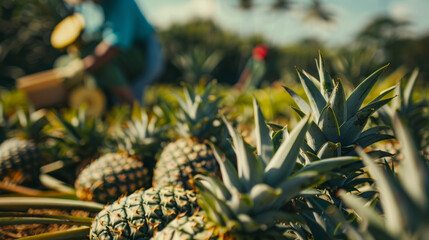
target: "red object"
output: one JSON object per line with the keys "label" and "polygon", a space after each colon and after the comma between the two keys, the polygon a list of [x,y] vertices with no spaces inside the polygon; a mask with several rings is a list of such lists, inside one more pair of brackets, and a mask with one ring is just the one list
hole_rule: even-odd
{"label": "red object", "polygon": [[253,58],[257,60],[261,60],[265,59],[266,56],[268,52],[268,47],[264,44],[259,44],[253,49],[252,54]]}

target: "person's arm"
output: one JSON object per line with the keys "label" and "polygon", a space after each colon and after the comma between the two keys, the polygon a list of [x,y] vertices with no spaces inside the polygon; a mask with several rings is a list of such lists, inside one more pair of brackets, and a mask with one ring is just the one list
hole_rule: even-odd
{"label": "person's arm", "polygon": [[89,72],[93,72],[97,70],[105,64],[111,60],[119,53],[120,49],[117,47],[112,46],[102,41],[96,47],[93,54],[89,55],[83,59],[83,61],[84,69]]}

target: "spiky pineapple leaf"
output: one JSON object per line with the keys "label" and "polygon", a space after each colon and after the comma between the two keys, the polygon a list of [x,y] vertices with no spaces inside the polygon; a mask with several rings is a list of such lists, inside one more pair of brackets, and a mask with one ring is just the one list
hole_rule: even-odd
{"label": "spiky pineapple leaf", "polygon": [[228,129],[233,141],[234,149],[236,153],[237,159],[237,167],[239,179],[244,183],[244,187],[249,190],[257,183],[262,181],[264,177],[264,168],[261,162],[257,160],[257,159],[249,145],[246,143],[236,129],[234,129],[230,123],[223,116],[223,120]]}
{"label": "spiky pineapple leaf", "polygon": [[417,77],[419,73],[419,72],[418,68],[417,68],[413,70],[413,71],[404,90],[403,97],[404,103],[403,103],[405,106],[412,105],[412,99],[416,81],[417,81]]}
{"label": "spiky pineapple leaf", "polygon": [[272,157],[274,153],[274,150],[271,141],[269,129],[266,124],[265,121],[264,117],[257,101],[256,98],[253,98],[253,105],[254,115],[256,138],[256,146],[258,157],[262,158],[262,162],[264,165],[264,169],[267,164],[268,164]]}
{"label": "spiky pineapple leaf", "polygon": [[293,99],[298,106],[301,112],[305,114],[306,115],[310,113],[311,112],[311,108],[305,100],[303,99],[291,89],[286,86],[284,86],[284,88],[289,94]]}
{"label": "spiky pineapple leaf", "polygon": [[338,80],[336,85],[331,95],[330,96],[329,102],[337,118],[338,124],[339,125],[341,126],[347,119],[347,111],[346,98],[343,86],[341,80]]}
{"label": "spiky pineapple leaf", "polygon": [[318,70],[320,82],[320,89],[324,96],[326,101],[328,101],[331,94],[334,89],[334,84],[331,77],[324,69],[325,62],[320,51],[319,52],[319,61],[316,60],[316,65]]}
{"label": "spiky pineapple leaf", "polygon": [[346,146],[352,144],[358,139],[368,120],[370,115],[375,111],[372,109],[366,109],[368,110],[360,111],[358,112],[345,123],[340,127],[341,135],[341,141],[345,147]]}
{"label": "spiky pineapple leaf", "polygon": [[309,171],[329,172],[330,171],[334,169],[348,164],[357,162],[361,160],[361,158],[357,157],[349,156],[346,156],[342,157],[337,157],[324,159],[320,161],[318,161],[312,162],[306,165],[295,173],[294,174],[294,175]]}
{"label": "spiky pineapple leaf", "polygon": [[311,114],[305,118],[301,120],[297,126],[292,130],[288,138],[282,143],[277,151],[265,169],[266,182],[272,186],[273,186],[277,183],[282,179],[287,178],[292,172],[298,156],[300,148],[304,140],[308,127],[311,116]]}
{"label": "spiky pineapple leaf", "polygon": [[379,69],[373,73],[357,86],[347,99],[347,115],[348,115],[347,119],[349,119],[356,114],[359,110],[362,104],[377,81],[379,77],[389,65],[390,64],[387,64]]}
{"label": "spiky pineapple leaf", "polygon": [[322,145],[322,146],[317,153],[317,157],[320,159],[324,159],[334,157],[340,156],[341,154],[341,143],[334,143],[329,141]]}
{"label": "spiky pineapple leaf", "polygon": [[319,114],[321,113],[327,102],[321,93],[313,82],[304,74],[303,75],[301,70],[297,68],[298,75],[302,85],[308,97],[312,111],[314,115],[315,119],[319,119]]}
{"label": "spiky pineapple leaf", "polygon": [[323,133],[325,133],[327,140],[335,143],[339,141],[340,139],[340,128],[335,114],[334,111],[330,105],[331,104],[327,104],[325,108],[322,111],[319,118],[318,125]]}

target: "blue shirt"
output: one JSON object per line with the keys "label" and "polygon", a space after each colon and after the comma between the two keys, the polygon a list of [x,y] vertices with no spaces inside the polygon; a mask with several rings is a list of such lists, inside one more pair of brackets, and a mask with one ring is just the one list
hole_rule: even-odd
{"label": "blue shirt", "polygon": [[85,2],[79,5],[76,10],[83,15],[85,22],[85,33],[92,36],[101,35],[102,40],[108,44],[126,50],[132,47],[136,43],[144,40],[154,33],[154,29],[150,23],[146,19],[138,2],[143,0],[102,0],[97,4],[90,2]]}

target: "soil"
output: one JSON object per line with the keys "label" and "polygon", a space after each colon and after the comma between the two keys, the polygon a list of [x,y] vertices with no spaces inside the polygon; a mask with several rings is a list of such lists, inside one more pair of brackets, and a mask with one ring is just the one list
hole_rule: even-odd
{"label": "soil", "polygon": [[[21,225],[0,226],[0,239],[7,240],[11,240],[43,233],[58,231],[63,231],[69,229],[77,228],[80,227],[75,225],[57,224],[23,224]],[[80,210],[73,210],[69,211],[48,209],[30,209],[26,212],[29,214],[36,215],[44,214],[57,215],[67,215],[85,217],[95,217],[96,213],[92,213]],[[88,237],[84,239],[89,239]]]}

